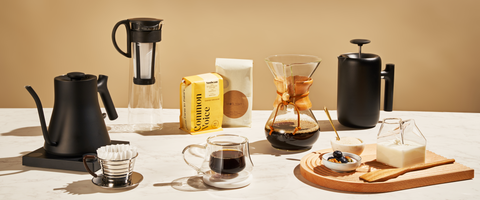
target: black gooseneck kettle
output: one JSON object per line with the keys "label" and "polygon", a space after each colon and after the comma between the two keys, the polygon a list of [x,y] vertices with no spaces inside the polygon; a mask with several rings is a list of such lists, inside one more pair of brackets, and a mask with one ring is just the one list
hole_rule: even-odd
{"label": "black gooseneck kettle", "polygon": [[343,54],[338,57],[338,77],[337,100],[337,108],[338,120],[341,124],[349,127],[366,128],[374,127],[378,123],[380,112],[381,78],[385,79],[384,106],[384,111],[392,111],[393,103],[394,75],[394,64],[387,64],[383,72],[382,67],[381,59],[377,54],[363,53],[361,51],[362,45],[370,43],[370,41],[365,39],[355,39],[350,42],[359,46],[359,53],[349,53]]}
{"label": "black gooseneck kettle", "polygon": [[44,147],[47,153],[54,155],[65,157],[76,157],[88,153],[94,153],[100,147],[111,143],[98,100],[97,91],[99,92],[110,120],[114,120],[118,117],[107,87],[107,83],[108,77],[100,74],[97,82],[97,76],[76,72],[72,72],[65,75],[57,76],[54,80],[54,105],[48,131],[47,128],[41,102],[38,96],[31,86],[24,86],[34,99],[38,110],[42,130],[45,142]]}

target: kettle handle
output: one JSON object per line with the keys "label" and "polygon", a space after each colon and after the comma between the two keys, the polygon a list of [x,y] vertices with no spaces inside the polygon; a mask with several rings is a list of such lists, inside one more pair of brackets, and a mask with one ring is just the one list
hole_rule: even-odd
{"label": "kettle handle", "polygon": [[103,102],[107,113],[110,120],[114,120],[119,117],[118,116],[112,99],[108,90],[107,85],[108,76],[103,75],[99,75],[99,80],[98,78],[97,85],[98,91]]}
{"label": "kettle handle", "polygon": [[394,64],[387,64],[385,70],[381,72],[381,75],[384,80],[385,78],[385,83],[384,102],[384,111],[392,111],[393,109],[393,104],[394,84],[394,74],[395,68]]}
{"label": "kettle handle", "polygon": [[[117,22],[112,31],[112,40],[113,44],[117,51],[126,57],[131,58],[131,51],[130,38],[130,34],[129,25],[130,21],[127,19],[128,20],[124,20]],[[117,42],[116,41],[116,32],[119,26],[123,24],[124,25],[126,29],[127,45],[127,52],[122,51],[118,46]]]}

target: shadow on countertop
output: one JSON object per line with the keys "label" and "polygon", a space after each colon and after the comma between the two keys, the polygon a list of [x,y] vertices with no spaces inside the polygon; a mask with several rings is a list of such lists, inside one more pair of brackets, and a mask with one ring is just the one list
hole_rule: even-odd
{"label": "shadow on countertop", "polygon": [[[160,130],[147,131],[143,131],[133,132],[136,133],[144,136],[148,136],[169,135],[188,135],[190,134],[180,129],[180,124],[177,122],[169,122],[167,123],[163,123],[163,128]],[[110,124],[106,126],[110,134],[119,133],[128,133],[133,131],[128,131],[128,125],[126,124]]]}
{"label": "shadow on countertop", "polygon": [[155,187],[161,187],[170,186],[174,189],[181,191],[188,192],[194,192],[210,190],[223,190],[218,188],[217,188],[207,185],[203,182],[203,180],[202,176],[198,175],[195,176],[183,177],[176,179],[171,182],[161,183],[156,183],[152,185]]}
{"label": "shadow on countertop", "polygon": [[[358,130],[362,130],[366,128],[354,128],[345,126],[341,124],[340,124],[338,120],[332,120],[332,121],[334,125],[336,130],[339,131],[343,131]],[[329,121],[330,120],[319,120],[317,121],[320,127],[320,131],[334,131]]]}
{"label": "shadow on countertop", "polygon": [[93,184],[91,179],[87,179],[87,180],[74,181],[74,182],[68,184],[63,188],[55,188],[52,190],[64,190],[64,194],[65,193],[73,195],[81,195],[99,193],[119,193],[128,191],[133,189],[137,187],[132,187],[124,189],[107,189],[96,186]]}
{"label": "shadow on countertop", "polygon": [[33,127],[24,127],[12,130],[12,131],[0,134],[3,136],[39,136],[43,135],[42,131],[40,126],[35,126]]}
{"label": "shadow on countertop", "polygon": [[[145,136],[171,135],[188,135],[190,134],[180,129],[180,123],[175,123],[169,122],[171,123],[164,123],[162,130],[135,132],[136,133]],[[24,127],[13,130],[9,132],[1,133],[2,136],[19,136],[23,137],[38,136],[42,136],[43,134],[40,126],[35,126],[31,127]],[[107,127],[109,134],[122,133],[134,133],[126,129],[128,125],[124,124],[108,124]]]}
{"label": "shadow on countertop", "polygon": [[280,150],[273,148],[271,144],[266,140],[261,140],[259,141],[251,142],[250,145],[250,153],[251,155],[260,154],[277,156],[295,154],[304,152],[306,151],[290,151]]}
{"label": "shadow on countertop", "polygon": [[[30,152],[21,152],[22,155],[19,156],[11,157],[0,158],[0,177],[5,176],[18,174],[26,172],[30,170],[31,168],[22,165],[22,156],[27,154]],[[3,171],[12,171],[14,172],[7,173],[3,173]]]}
{"label": "shadow on countertop", "polygon": [[[13,175],[25,172],[32,170],[44,171],[53,172],[67,173],[76,174],[87,174],[89,173],[85,172],[66,170],[53,169],[37,167],[24,166],[22,163],[22,157],[27,154],[32,153],[30,152],[21,152],[19,156],[11,157],[0,158],[0,177],[4,176]],[[7,173],[2,173],[2,171],[13,171],[15,172]]]}

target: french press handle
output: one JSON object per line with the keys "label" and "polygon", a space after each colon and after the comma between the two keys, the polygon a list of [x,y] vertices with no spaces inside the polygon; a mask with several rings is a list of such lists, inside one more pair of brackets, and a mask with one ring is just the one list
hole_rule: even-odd
{"label": "french press handle", "polygon": [[[130,41],[131,43],[130,34],[130,22],[127,18],[127,20],[124,20],[117,22],[112,31],[112,40],[113,44],[117,51],[126,57],[131,58],[131,48]],[[124,25],[126,29],[127,45],[127,52],[122,51],[118,46],[117,42],[116,41],[116,32],[119,26],[123,24]]]}
{"label": "french press handle", "polygon": [[391,111],[393,110],[393,106],[394,86],[394,81],[395,65],[393,64],[387,64],[385,70],[383,71],[381,71],[381,78],[384,79],[385,79],[385,83],[384,102],[384,111]]}

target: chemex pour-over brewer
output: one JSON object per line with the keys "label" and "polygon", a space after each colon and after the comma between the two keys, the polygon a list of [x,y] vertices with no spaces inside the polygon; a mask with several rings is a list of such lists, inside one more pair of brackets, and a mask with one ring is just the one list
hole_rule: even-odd
{"label": "chemex pour-over brewer", "polygon": [[337,106],[338,121],[343,125],[351,127],[368,128],[374,127],[378,122],[380,114],[380,100],[381,78],[385,79],[385,84],[384,111],[392,111],[393,104],[394,64],[387,64],[384,71],[381,70],[382,64],[381,59],[378,55],[369,53],[362,53],[361,50],[362,45],[370,43],[370,41],[365,39],[354,39],[349,42],[359,45],[360,49],[358,53],[351,53],[341,54],[338,58],[338,71]]}
{"label": "chemex pour-over brewer", "polygon": [[[162,118],[162,100],[160,79],[160,71],[158,67],[157,54],[157,42],[161,42],[162,19],[146,18],[133,18],[120,21],[114,26],[112,33],[112,41],[117,51],[126,57],[130,58],[130,77],[134,77],[129,82],[128,120],[130,127],[134,131],[149,131],[162,129],[163,125]],[[126,27],[127,33],[126,39],[127,41],[127,51],[125,52],[120,49],[117,44],[115,35],[118,28],[122,24]]]}
{"label": "chemex pour-over brewer", "polygon": [[319,137],[320,132],[320,128],[316,119],[311,110],[312,104],[308,96],[310,86],[314,83],[311,77],[321,62],[321,59],[315,56],[305,55],[288,55],[276,55],[266,58],[266,62],[274,77],[274,81],[276,88],[277,96],[274,104],[274,108],[265,126],[265,134],[267,139],[271,144],[275,148],[283,150],[298,150],[302,151],[310,149]]}

